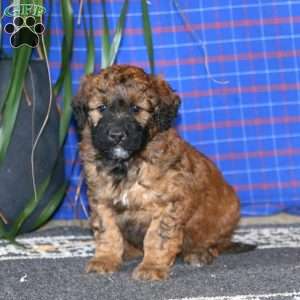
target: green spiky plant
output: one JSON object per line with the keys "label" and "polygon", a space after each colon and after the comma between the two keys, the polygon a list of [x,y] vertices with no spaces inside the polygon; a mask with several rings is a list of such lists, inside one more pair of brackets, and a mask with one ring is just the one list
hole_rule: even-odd
{"label": "green spiky plant", "polygon": [[[57,80],[51,87],[51,96],[54,101],[63,89],[64,91],[60,117],[59,132],[59,139],[60,147],[63,147],[65,138],[67,134],[71,115],[72,83],[71,63],[73,50],[74,22],[73,11],[71,0],[60,1],[64,34],[61,49],[61,65],[59,75]],[[32,55],[32,48],[26,46],[22,46],[12,50],[12,70],[6,94],[0,108],[0,112],[2,117],[0,127],[0,166],[5,157],[14,129],[18,111],[20,106],[20,101],[23,90],[19,88],[24,81]],[[102,0],[103,25],[102,44],[102,56],[101,67],[104,68],[111,65],[115,62],[122,38],[129,1],[125,0],[123,4],[116,28],[112,39],[110,39],[110,33],[106,11],[106,5],[105,0]],[[0,214],[0,237],[13,241],[18,234],[23,223],[27,220],[38,205],[49,185],[53,172],[36,188],[35,194],[28,200],[24,209],[12,225],[8,232],[4,227],[5,217]],[[33,228],[37,228],[45,223],[52,215],[62,200],[68,183],[64,182],[58,190],[53,194],[51,199],[36,219]],[[85,68],[85,73],[92,73],[95,68],[95,53],[94,36],[91,16],[87,25],[86,18],[83,18],[83,23],[86,40],[87,54],[87,58]],[[152,37],[147,4],[146,0],[141,0],[142,15],[145,43],[147,47],[151,72],[154,72]],[[50,31],[52,4],[52,0],[49,0],[49,13],[46,28],[47,32],[42,40],[41,46],[38,51],[41,58],[47,61],[51,36]],[[13,0],[14,5],[20,5],[20,3],[44,5],[43,0]],[[89,10],[91,5],[89,0],[86,0]],[[0,12],[2,11],[1,6],[1,0],[0,5]],[[0,34],[0,41],[3,39]]]}

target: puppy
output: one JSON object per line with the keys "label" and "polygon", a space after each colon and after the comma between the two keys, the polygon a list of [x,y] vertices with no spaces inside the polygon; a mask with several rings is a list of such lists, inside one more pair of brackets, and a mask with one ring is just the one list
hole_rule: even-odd
{"label": "puppy", "polygon": [[186,263],[197,265],[208,264],[223,251],[232,247],[231,236],[239,221],[240,215],[239,201],[232,187],[228,184],[212,161],[181,139],[171,125],[172,121],[175,117],[181,100],[163,79],[146,74],[141,68],[127,65],[114,65],[103,70],[100,74],[87,76],[83,79],[78,93],[73,102],[73,107],[81,137],[80,152],[88,186],[88,195],[91,212],[91,222],[96,244],[95,256],[88,262],[87,272],[111,273],[118,270],[124,259],[129,259],[139,255],[143,255],[142,261],[133,272],[133,278],[144,280],[161,280],[166,279],[177,255],[181,255]]}

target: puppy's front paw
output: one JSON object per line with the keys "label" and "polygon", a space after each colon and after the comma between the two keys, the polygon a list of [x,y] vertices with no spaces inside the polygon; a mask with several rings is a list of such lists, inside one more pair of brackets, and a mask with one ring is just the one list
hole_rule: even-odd
{"label": "puppy's front paw", "polygon": [[88,263],[86,267],[86,272],[90,273],[91,272],[103,273],[103,274],[107,273],[111,273],[115,272],[119,270],[121,264],[120,261],[112,259],[113,258],[107,257],[93,257]]}
{"label": "puppy's front paw", "polygon": [[154,266],[149,266],[141,264],[134,270],[132,277],[137,280],[149,280],[153,281],[164,280],[168,278],[169,273],[169,269],[167,268],[161,268]]}

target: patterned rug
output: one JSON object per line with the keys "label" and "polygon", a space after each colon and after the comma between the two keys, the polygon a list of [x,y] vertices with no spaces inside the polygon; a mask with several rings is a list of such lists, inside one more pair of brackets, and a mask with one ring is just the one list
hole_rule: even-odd
{"label": "patterned rug", "polygon": [[[52,259],[72,257],[91,257],[94,251],[94,244],[90,232],[86,231],[86,234],[81,234],[75,235],[71,233],[63,235],[49,231],[45,231],[44,233],[21,237],[16,240],[24,247],[19,247],[0,239],[0,260],[33,259],[45,258],[43,259]],[[236,233],[233,240],[258,245],[258,249],[283,248],[296,248],[300,247],[300,227],[290,226],[283,226],[279,227],[250,227],[240,228]]]}

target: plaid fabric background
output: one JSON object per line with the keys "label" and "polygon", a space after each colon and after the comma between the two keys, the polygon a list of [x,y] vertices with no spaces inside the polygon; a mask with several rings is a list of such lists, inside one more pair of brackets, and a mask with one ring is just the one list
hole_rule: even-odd
{"label": "plaid fabric background", "polygon": [[[176,127],[184,138],[215,161],[228,181],[234,186],[240,197],[243,216],[266,215],[281,212],[300,213],[300,60],[300,1],[262,0],[198,0],[178,0],[181,10],[195,34],[191,33],[171,0],[150,0],[149,5],[155,50],[156,74],[162,74],[183,99]],[[70,184],[65,200],[55,217],[64,219],[78,217],[85,217],[87,204],[85,183],[81,186],[80,197],[75,197],[83,180],[78,156],[77,141],[74,125],[72,122],[65,148],[66,162],[66,171]],[[139,65],[149,71],[142,30],[140,0],[131,0],[124,37],[117,62]],[[53,18],[51,30],[53,35],[50,56],[53,80],[57,78],[59,66],[62,34],[60,8],[59,1],[54,1]],[[74,92],[78,89],[79,78],[83,75],[86,53],[86,49],[83,26],[75,26],[75,49],[72,67]],[[100,70],[102,20],[100,0],[92,0],[97,64],[97,70]],[[123,1],[119,0],[107,1],[107,10],[111,25],[115,26]],[[209,68],[213,81],[206,71],[201,41],[205,44]],[[76,18],[79,10],[77,1],[73,1],[74,13]],[[229,81],[224,85],[215,81]]]}

